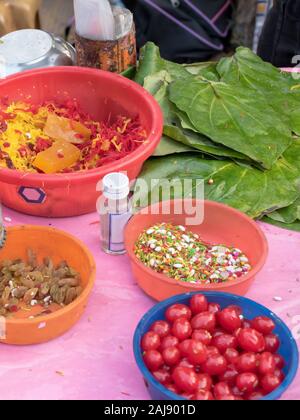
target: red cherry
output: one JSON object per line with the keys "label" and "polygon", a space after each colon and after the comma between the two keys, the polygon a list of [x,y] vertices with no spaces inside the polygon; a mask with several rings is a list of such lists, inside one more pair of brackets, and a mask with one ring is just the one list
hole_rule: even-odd
{"label": "red cherry", "polygon": [[269,394],[279,387],[282,382],[279,377],[274,374],[267,374],[267,375],[263,377],[261,381],[261,385],[264,391]]}
{"label": "red cherry", "polygon": [[208,304],[207,300],[205,296],[201,294],[193,295],[190,301],[190,306],[191,310],[194,315],[204,312],[208,311]]}
{"label": "red cherry", "polygon": [[150,331],[152,331],[160,336],[161,339],[169,335],[170,333],[170,326],[168,322],[164,321],[158,321],[154,322],[150,329]]}
{"label": "red cherry", "polygon": [[225,382],[229,384],[230,386],[234,386],[236,382],[236,379],[239,374],[238,370],[236,369],[234,365],[230,365],[226,368],[228,369],[221,375],[219,377],[220,382]]}
{"label": "red cherry", "polygon": [[193,340],[199,341],[203,344],[207,346],[210,345],[210,344],[212,340],[212,335],[206,330],[194,330],[192,337]]}
{"label": "red cherry", "polygon": [[175,394],[179,394],[180,392],[180,391],[176,386],[174,383],[169,383],[171,384],[166,384],[165,386],[169,391],[174,393]]}
{"label": "red cherry", "polygon": [[171,374],[167,370],[161,369],[152,373],[156,380],[162,384],[165,385],[169,384],[171,381]]}
{"label": "red cherry", "polygon": [[281,369],[283,369],[285,365],[285,361],[281,355],[277,354],[275,354],[274,357],[275,362],[276,366],[276,368]]}
{"label": "red cherry", "polygon": [[236,349],[228,348],[223,355],[226,359],[229,364],[235,364],[237,361],[239,357],[239,353]]}
{"label": "red cherry", "polygon": [[190,345],[192,340],[190,339],[186,339],[179,343],[178,347],[183,357],[187,357],[187,356],[189,352]]}
{"label": "red cherry", "polygon": [[237,305],[230,305],[226,308],[231,310],[233,310],[231,309],[235,310],[238,315],[241,316],[243,315],[243,311],[241,307]]}
{"label": "red cherry", "polygon": [[242,373],[237,377],[236,382],[237,387],[239,388],[241,392],[247,393],[251,393],[255,391],[255,390],[259,384],[259,380],[257,376],[255,374],[251,373]]}
{"label": "red cherry", "polygon": [[280,380],[280,382],[283,382],[285,378],[285,375],[282,370],[281,370],[277,368],[276,370],[275,368],[274,375],[277,376]]}
{"label": "red cherry", "polygon": [[231,395],[231,391],[230,387],[227,382],[220,382],[216,384],[214,388],[214,395],[216,399],[217,400],[221,400],[224,396],[228,396]]}
{"label": "red cherry", "polygon": [[184,392],[194,392],[197,390],[198,386],[198,377],[194,370],[190,368],[184,367],[176,367],[173,372],[172,377],[173,380],[176,386]]}
{"label": "red cherry", "polygon": [[280,346],[280,341],[278,337],[274,334],[270,334],[265,336],[265,351],[272,353],[276,353],[278,350]]}
{"label": "red cherry", "polygon": [[179,365],[178,364],[181,359],[181,354],[179,349],[177,348],[179,347],[168,347],[167,349],[163,350],[162,355],[163,358],[166,365],[171,366]]}
{"label": "red cherry", "polygon": [[213,338],[212,343],[213,346],[217,347],[221,354],[225,353],[226,350],[230,348],[237,348],[238,344],[237,338],[231,335],[227,334],[222,334],[218,336]]}
{"label": "red cherry", "polygon": [[192,333],[192,328],[190,322],[185,318],[179,318],[174,321],[172,328],[172,334],[180,341],[186,340],[187,339],[191,337]]}
{"label": "red cherry", "polygon": [[233,401],[242,399],[240,397],[236,397],[230,394],[231,395],[225,395],[219,398],[219,401]]}
{"label": "red cherry", "polygon": [[215,338],[219,336],[224,334],[224,330],[220,328],[216,328],[212,333],[212,338]]}
{"label": "red cherry", "polygon": [[232,333],[242,326],[242,322],[240,318],[240,315],[238,311],[235,307],[230,307],[225,309],[218,313],[217,314],[217,319],[220,326],[226,331],[230,333]]}
{"label": "red cherry", "polygon": [[194,393],[192,392],[185,392],[181,393],[181,395],[182,397],[187,399],[188,400],[193,400],[194,398]]}
{"label": "red cherry", "polygon": [[149,350],[144,353],[144,361],[146,365],[150,371],[157,371],[164,363],[163,357],[162,357],[161,353],[156,350]]}
{"label": "red cherry", "polygon": [[199,365],[203,363],[207,360],[207,350],[206,346],[199,341],[194,340],[190,340],[189,348],[187,356],[188,359],[192,364]]}
{"label": "red cherry", "polygon": [[212,387],[213,383],[212,379],[209,375],[205,374],[199,374],[198,377],[199,382],[198,383],[198,390],[202,389],[203,390],[210,391]]}
{"label": "red cherry", "polygon": [[250,326],[264,335],[267,335],[272,333],[275,328],[275,324],[270,318],[262,316],[254,318]]}
{"label": "red cherry", "polygon": [[216,347],[212,346],[208,346],[207,349],[207,356],[209,357],[213,355],[220,355],[220,353],[218,349]]}
{"label": "red cherry", "polygon": [[264,393],[261,391],[256,391],[252,393],[247,397],[247,400],[251,401],[260,400],[263,398],[264,398]]}
{"label": "red cherry", "polygon": [[203,401],[210,401],[214,400],[213,394],[209,391],[205,390],[198,390],[194,397],[194,400]]}
{"label": "red cherry", "polygon": [[276,368],[276,364],[275,359],[272,353],[267,352],[263,352],[265,353],[262,353],[259,362],[259,364],[258,368],[260,375],[264,376],[265,375],[269,374],[273,374]]}
{"label": "red cherry", "polygon": [[234,396],[239,397],[243,397],[244,393],[240,391],[238,387],[237,386],[233,386],[231,391]]}
{"label": "red cherry", "polygon": [[215,303],[209,303],[208,308],[208,312],[215,314],[221,311],[221,306],[219,304]]}
{"label": "red cherry", "polygon": [[190,363],[190,362],[185,356],[178,364],[177,366],[180,367],[185,367],[193,369],[195,369],[195,368],[194,364]]}
{"label": "red cherry", "polygon": [[209,356],[205,363],[202,364],[201,367],[204,373],[206,373],[210,375],[215,376],[221,375],[226,371],[228,364],[226,360],[223,356],[219,355],[212,355],[210,356]]}
{"label": "red cherry", "polygon": [[192,318],[191,324],[193,329],[203,329],[209,331],[210,333],[214,331],[216,326],[216,318],[214,314],[207,312],[203,312],[196,315]]}
{"label": "red cherry", "polygon": [[243,353],[238,359],[236,363],[236,367],[239,372],[242,373],[247,373],[251,372],[252,373],[256,373],[257,369],[258,363],[257,355],[254,353]]}
{"label": "red cherry", "polygon": [[238,337],[238,342],[241,348],[247,352],[261,353],[262,352],[266,349],[266,343],[264,338],[262,334],[257,331],[253,329],[243,329],[239,332]]}
{"label": "red cherry", "polygon": [[179,344],[179,339],[171,335],[168,335],[161,340],[161,344],[160,349],[162,351],[169,347],[177,347]]}
{"label": "red cherry", "polygon": [[143,351],[152,350],[156,350],[160,347],[161,341],[159,335],[151,331],[150,331],[145,334],[144,335],[141,342],[141,346]]}
{"label": "red cherry", "polygon": [[182,318],[191,319],[192,314],[190,309],[187,305],[179,304],[174,304],[168,308],[165,315],[168,322],[172,323],[177,319]]}

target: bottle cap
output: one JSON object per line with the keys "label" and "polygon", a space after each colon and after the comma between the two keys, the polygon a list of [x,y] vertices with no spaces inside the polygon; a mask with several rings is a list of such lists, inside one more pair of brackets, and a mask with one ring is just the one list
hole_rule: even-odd
{"label": "bottle cap", "polygon": [[125,174],[121,173],[112,173],[107,175],[103,179],[103,193],[106,198],[113,200],[118,200],[126,198],[129,194],[130,190],[130,183],[129,179]]}

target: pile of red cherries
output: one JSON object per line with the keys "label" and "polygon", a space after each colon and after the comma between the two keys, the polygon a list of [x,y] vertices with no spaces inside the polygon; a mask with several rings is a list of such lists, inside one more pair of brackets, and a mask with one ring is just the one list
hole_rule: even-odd
{"label": "pile of red cherries", "polygon": [[141,343],[143,354],[144,362],[155,378],[169,390],[185,398],[192,400],[258,400],[274,391],[283,381],[285,377],[282,370],[285,364],[284,360],[277,352],[280,346],[280,340],[273,332],[275,328],[274,322],[266,317],[258,317],[249,322],[243,317],[241,308],[237,306],[229,306],[223,309],[216,303],[209,303],[204,295],[198,294],[192,297],[188,305],[180,304],[174,304],[167,309],[164,320],[154,322],[150,329],[143,337]]}

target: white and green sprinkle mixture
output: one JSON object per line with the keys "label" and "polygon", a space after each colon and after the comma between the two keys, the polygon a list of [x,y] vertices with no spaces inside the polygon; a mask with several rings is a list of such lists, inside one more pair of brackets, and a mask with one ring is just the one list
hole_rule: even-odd
{"label": "white and green sprinkle mixture", "polygon": [[247,274],[252,268],[247,257],[240,249],[232,248],[222,245],[210,245],[206,244],[200,239],[198,235],[186,230],[185,226],[175,226],[171,224],[161,223],[145,230],[140,236],[135,245],[135,254],[140,261],[146,266],[173,279],[196,284],[207,284],[222,283],[230,281],[234,281]]}

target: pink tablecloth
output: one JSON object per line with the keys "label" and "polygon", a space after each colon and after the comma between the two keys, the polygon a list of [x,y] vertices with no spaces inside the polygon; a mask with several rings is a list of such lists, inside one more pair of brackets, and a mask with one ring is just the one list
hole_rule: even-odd
{"label": "pink tablecloth", "polygon": [[[4,210],[4,215],[8,221],[7,225],[28,223],[32,224],[49,225],[63,229],[75,235],[87,244],[96,258],[98,269],[96,286],[85,314],[79,323],[70,331],[62,337],[44,345],[25,347],[17,347],[1,345],[0,368],[0,399],[145,399],[149,398],[138,370],[135,364],[132,351],[132,338],[135,327],[141,317],[154,303],[138,287],[131,273],[129,263],[126,257],[111,257],[102,253],[99,246],[98,232],[97,215],[94,214],[73,219],[49,220],[24,216],[8,210]],[[249,293],[249,297],[267,306],[284,319],[295,334],[300,346],[300,234],[282,230],[266,225],[261,225],[269,240],[270,252],[267,264]],[[300,374],[283,398],[300,400]],[[283,298],[279,303],[274,297]]]}

